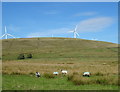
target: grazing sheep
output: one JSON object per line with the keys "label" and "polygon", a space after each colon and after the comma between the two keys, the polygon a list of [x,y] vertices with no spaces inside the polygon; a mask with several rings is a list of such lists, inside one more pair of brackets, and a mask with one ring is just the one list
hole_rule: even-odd
{"label": "grazing sheep", "polygon": [[36,72],[36,77],[40,78],[38,77],[40,77],[40,73],[38,72]]}
{"label": "grazing sheep", "polygon": [[62,74],[67,74],[67,71],[65,70],[61,70]]}
{"label": "grazing sheep", "polygon": [[85,72],[84,71],[83,76],[87,76],[90,77],[90,72]]}
{"label": "grazing sheep", "polygon": [[56,72],[53,72],[54,75],[58,75],[60,73]]}

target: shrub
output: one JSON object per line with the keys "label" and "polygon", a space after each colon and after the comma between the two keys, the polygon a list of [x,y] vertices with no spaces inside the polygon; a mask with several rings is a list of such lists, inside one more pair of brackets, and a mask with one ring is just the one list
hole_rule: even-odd
{"label": "shrub", "polygon": [[30,53],[31,54],[27,54],[27,58],[32,58],[32,54]]}
{"label": "shrub", "polygon": [[18,59],[25,59],[25,58],[24,54],[19,54]]}

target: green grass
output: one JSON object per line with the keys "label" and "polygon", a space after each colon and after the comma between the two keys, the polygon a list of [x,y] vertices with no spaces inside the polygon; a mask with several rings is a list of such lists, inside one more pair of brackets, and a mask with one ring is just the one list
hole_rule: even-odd
{"label": "green grass", "polygon": [[66,59],[67,58],[74,58],[78,60],[82,59],[86,57],[88,61],[89,60],[98,60],[96,59],[107,60],[105,59],[109,60],[114,59],[117,57],[117,44],[109,43],[110,42],[94,41],[80,39],[64,38],[33,38],[29,39],[25,38],[27,39],[8,39],[2,40],[2,52],[3,50],[2,57],[3,61],[6,60],[17,60],[18,55],[22,53],[27,54],[32,53],[33,57],[33,59],[48,58],[52,58],[58,60],[62,58]]}
{"label": "green grass", "polygon": [[113,85],[83,85],[75,86],[72,82],[68,81],[67,82],[67,77],[57,77],[53,79],[43,78],[45,77],[37,78],[35,76],[23,75],[3,75],[3,90],[117,90],[118,88],[117,86]]}
{"label": "green grass", "polygon": [[[100,80],[98,79],[107,75],[111,76],[107,78],[109,79],[100,79],[102,80],[109,81],[113,75],[117,76],[118,74],[118,51],[117,44],[107,42],[99,41],[95,41],[79,39],[67,38],[23,38],[21,39],[6,39],[2,40],[2,59],[3,61],[2,66],[3,64],[2,70],[3,68],[2,73],[7,75],[3,75],[3,89],[6,90],[17,90],[15,89],[22,90],[31,90],[29,89],[36,90],[55,90],[53,89],[62,90],[103,90],[113,90],[117,89],[117,85],[107,85],[95,84],[93,83],[89,85],[88,86],[87,81],[82,80],[83,84],[85,82],[87,83],[84,85],[75,85],[75,82],[80,81],[80,76],[79,78],[75,77],[74,80],[68,81],[66,77],[61,78],[61,77],[49,79],[49,76],[48,78],[46,77],[50,75],[47,75],[39,79],[34,76],[29,76],[29,75],[34,73],[37,71],[41,73],[42,74],[48,73],[52,76],[51,74],[56,71],[60,72],[61,69],[65,69],[68,70],[68,74],[71,75],[77,72],[78,75],[82,75],[83,72],[87,71],[92,73],[92,76],[96,76],[98,83]],[[25,54],[25,58],[30,53],[34,56],[30,59],[26,59],[20,60],[17,59],[20,53],[21,54]],[[15,74],[21,74],[19,75],[13,75]],[[95,77],[91,77],[92,80]],[[117,77],[114,78],[117,80]]]}

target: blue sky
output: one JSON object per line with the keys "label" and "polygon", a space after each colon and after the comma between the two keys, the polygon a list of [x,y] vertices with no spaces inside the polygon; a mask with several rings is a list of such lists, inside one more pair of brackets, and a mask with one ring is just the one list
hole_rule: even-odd
{"label": "blue sky", "polygon": [[40,37],[52,37],[53,34],[53,37],[68,37],[73,38],[73,33],[68,32],[74,29],[76,25],[78,25],[77,32],[78,32],[80,36],[76,38],[78,38],[91,40],[91,39],[95,38],[100,41],[105,41],[109,42],[118,43],[118,3],[116,2],[90,2],[3,2],[2,7],[3,26],[2,31],[4,35],[4,26],[8,27],[7,28],[8,33],[12,34],[13,35],[17,38],[21,38]]}

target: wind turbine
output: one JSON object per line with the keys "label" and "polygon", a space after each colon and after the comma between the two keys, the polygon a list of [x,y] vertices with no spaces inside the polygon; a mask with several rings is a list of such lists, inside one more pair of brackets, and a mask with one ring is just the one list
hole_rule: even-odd
{"label": "wind turbine", "polygon": [[75,28],[73,31],[69,31],[69,32],[73,32],[73,37],[76,38],[78,37],[76,36],[80,36],[79,35],[76,30],[77,30],[77,24]]}
{"label": "wind turbine", "polygon": [[98,39],[94,38],[92,40],[96,41]]}
{"label": "wind turbine", "polygon": [[5,34],[3,34],[1,38],[5,37],[7,40],[9,35],[10,36],[14,38],[16,38],[12,35],[7,33],[7,30],[5,25]]}

